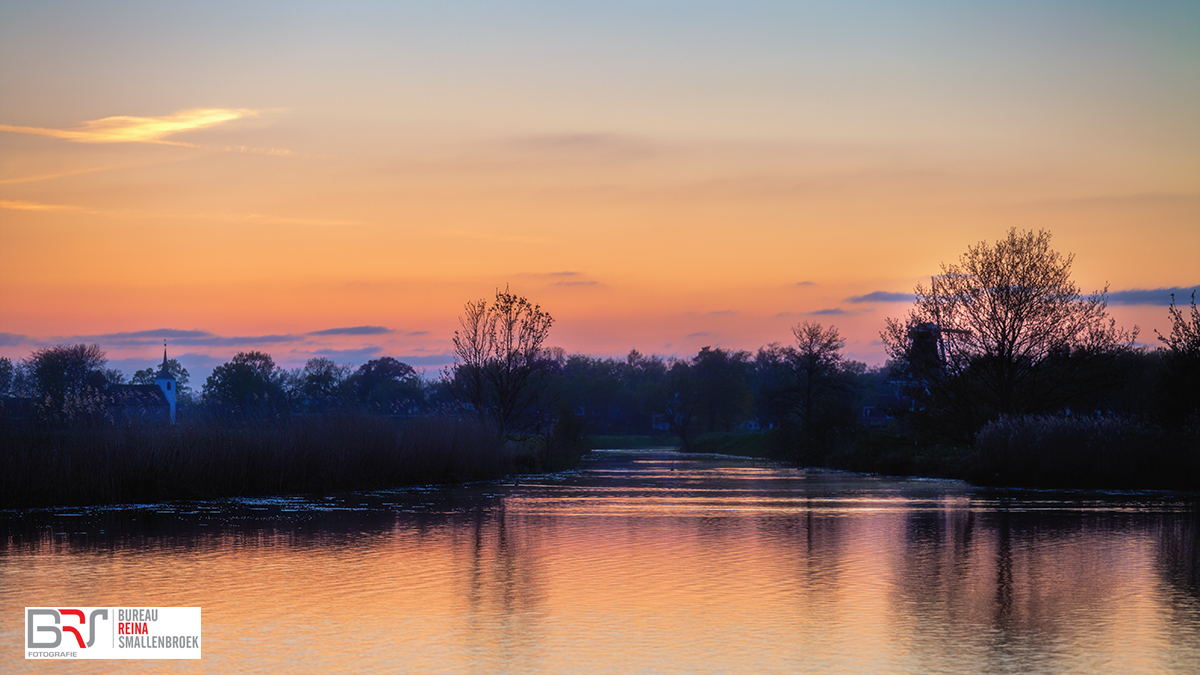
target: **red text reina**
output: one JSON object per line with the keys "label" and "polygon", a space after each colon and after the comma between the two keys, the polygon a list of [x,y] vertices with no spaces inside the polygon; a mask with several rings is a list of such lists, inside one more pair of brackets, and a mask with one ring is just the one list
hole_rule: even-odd
{"label": "red text reina", "polygon": [[118,622],[117,629],[119,635],[148,635],[148,628],[146,622]]}

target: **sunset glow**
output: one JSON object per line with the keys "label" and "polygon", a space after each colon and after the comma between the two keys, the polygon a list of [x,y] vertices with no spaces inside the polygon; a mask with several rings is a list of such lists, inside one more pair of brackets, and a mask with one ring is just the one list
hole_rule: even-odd
{"label": "sunset glow", "polygon": [[1168,294],[1200,287],[1200,10],[1196,3],[1012,4],[949,8],[932,3],[825,5],[762,2],[707,5],[530,3],[509,9],[482,3],[295,5],[288,3],[165,6],[135,2],[63,9],[41,3],[1,2],[0,27],[0,355],[19,359],[41,345],[96,341],[126,373],[161,358],[162,340],[198,375],[243,349],[262,349],[290,368],[317,354],[351,364],[387,354],[434,373],[449,361],[449,344],[463,304],[510,285],[556,317],[550,342],[571,352],[620,357],[633,348],[647,354],[691,356],[704,344],[746,350],[791,339],[790,327],[806,319],[836,325],[848,339],[847,356],[874,365],[885,359],[879,336],[885,317],[905,315],[913,288],[978,241],[1002,238],[1010,228],[1050,230],[1057,250],[1074,253],[1074,279],[1085,293],[1109,286],[1112,314],[1148,345],[1166,327]]}

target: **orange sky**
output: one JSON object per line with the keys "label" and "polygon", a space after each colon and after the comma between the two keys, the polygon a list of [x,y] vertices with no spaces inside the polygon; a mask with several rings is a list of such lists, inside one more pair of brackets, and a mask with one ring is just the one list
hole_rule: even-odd
{"label": "orange sky", "polygon": [[[349,4],[340,9],[261,4],[179,9],[129,3],[63,14],[37,4],[0,4],[0,356],[21,357],[41,344],[96,340],[127,371],[154,355],[163,337],[199,372],[243,349],[262,348],[290,367],[315,354],[355,363],[386,353],[431,368],[443,363],[461,305],[507,286],[541,304],[557,318],[552,341],[571,352],[693,354],[703,345],[748,349],[790,338],[789,326],[807,319],[838,325],[852,358],[879,364],[882,319],[905,313],[906,302],[851,302],[871,292],[905,293],[979,240],[1001,238],[1010,227],[1050,229],[1056,249],[1075,253],[1074,278],[1085,291],[1190,288],[1200,285],[1200,12],[1194,4],[1076,6],[1057,3],[944,12],[932,5],[865,4],[839,10],[754,3],[739,7],[529,5],[506,12],[465,2],[438,8]],[[1144,342],[1166,328],[1165,291],[1149,304],[1113,304],[1119,322],[1142,325]]]}

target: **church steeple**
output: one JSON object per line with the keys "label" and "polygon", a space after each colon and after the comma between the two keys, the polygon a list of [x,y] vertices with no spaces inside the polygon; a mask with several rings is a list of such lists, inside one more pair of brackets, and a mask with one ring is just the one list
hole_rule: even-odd
{"label": "church steeple", "polygon": [[155,378],[155,382],[161,389],[169,405],[170,420],[173,425],[175,422],[177,380],[171,373],[169,369],[166,347],[166,342],[164,339],[164,356],[162,366]]}
{"label": "church steeple", "polygon": [[164,356],[162,365],[156,379],[175,379],[170,373],[167,354],[166,340],[164,340]]}

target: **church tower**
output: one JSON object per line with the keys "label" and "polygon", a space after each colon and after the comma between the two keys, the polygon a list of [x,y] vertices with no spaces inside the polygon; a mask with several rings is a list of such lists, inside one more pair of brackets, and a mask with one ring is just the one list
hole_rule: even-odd
{"label": "church tower", "polygon": [[176,378],[169,372],[167,359],[166,346],[164,341],[164,357],[162,366],[155,378],[155,384],[159,386],[163,393],[169,405],[170,423],[175,425],[176,411],[176,405],[177,383]]}

